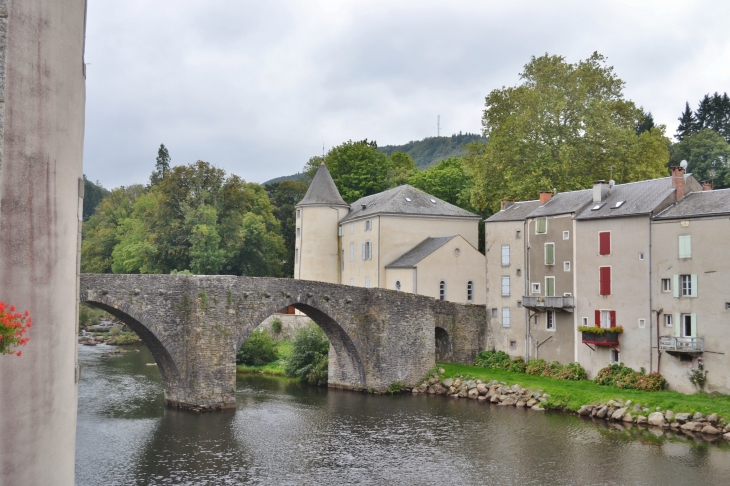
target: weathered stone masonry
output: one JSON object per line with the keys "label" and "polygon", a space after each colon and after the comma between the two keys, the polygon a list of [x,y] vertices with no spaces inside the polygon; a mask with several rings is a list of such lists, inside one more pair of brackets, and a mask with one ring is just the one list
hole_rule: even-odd
{"label": "weathered stone masonry", "polygon": [[156,358],[163,380],[166,404],[183,408],[208,409],[235,407],[235,354],[250,334],[267,317],[289,304],[305,313],[324,330],[331,343],[329,358],[329,386],[349,389],[382,391],[395,381],[414,386],[435,364],[435,328],[440,327],[449,334],[451,361],[470,363],[486,343],[487,318],[484,306],[464,305],[438,301],[428,297],[381,289],[369,289],[301,280],[226,276],[84,274],[81,278],[80,301],[105,309],[121,319],[141,337]]}

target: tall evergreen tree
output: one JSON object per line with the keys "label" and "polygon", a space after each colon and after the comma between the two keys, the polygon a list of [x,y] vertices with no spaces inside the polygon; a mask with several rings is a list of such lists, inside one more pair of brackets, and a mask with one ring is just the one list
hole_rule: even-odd
{"label": "tall evergreen tree", "polygon": [[158,150],[158,154],[156,160],[155,170],[150,177],[150,185],[155,185],[159,183],[170,171],[170,162],[171,160],[168,149],[162,143]]}
{"label": "tall evergreen tree", "polygon": [[644,132],[649,131],[656,127],[651,112],[645,112],[641,106],[641,115],[636,127],[636,134],[637,136]]}
{"label": "tall evergreen tree", "polygon": [[681,116],[678,119],[680,123],[677,129],[675,136],[676,139],[681,142],[684,138],[696,132],[697,120],[695,116],[689,106],[689,102],[686,102],[685,109]]}

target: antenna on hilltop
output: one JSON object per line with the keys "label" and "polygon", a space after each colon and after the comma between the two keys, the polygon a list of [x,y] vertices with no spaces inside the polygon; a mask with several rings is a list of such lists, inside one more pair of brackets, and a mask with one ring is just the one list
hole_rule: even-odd
{"label": "antenna on hilltop", "polygon": [[437,118],[437,137],[440,136],[440,115],[438,115]]}

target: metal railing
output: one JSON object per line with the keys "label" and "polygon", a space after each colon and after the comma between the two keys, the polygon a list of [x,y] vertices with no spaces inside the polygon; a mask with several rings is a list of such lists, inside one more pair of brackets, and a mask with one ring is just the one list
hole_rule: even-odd
{"label": "metal railing", "polygon": [[523,296],[522,301],[523,307],[538,309],[565,309],[574,307],[574,297],[557,296],[547,297],[527,296]]}
{"label": "metal railing", "polygon": [[685,337],[661,336],[659,342],[659,349],[665,351],[669,351],[693,353],[704,352],[704,337]]}

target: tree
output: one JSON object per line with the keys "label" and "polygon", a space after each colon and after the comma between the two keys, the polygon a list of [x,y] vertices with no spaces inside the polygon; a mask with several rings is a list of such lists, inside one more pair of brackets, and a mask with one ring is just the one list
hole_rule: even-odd
{"label": "tree", "polygon": [[402,152],[394,152],[387,158],[387,168],[385,185],[387,190],[388,189],[408,183],[411,177],[417,173],[414,160],[409,154]]}
{"label": "tree", "polygon": [[170,169],[170,162],[171,160],[168,149],[162,143],[158,150],[158,154],[156,160],[155,170],[150,177],[150,184],[154,185],[158,183],[169,173]]}
{"label": "tree", "polygon": [[679,119],[680,123],[675,136],[680,142],[687,136],[697,133],[703,129],[709,129],[714,131],[723,137],[726,141],[730,142],[730,98],[725,92],[721,96],[717,91],[712,95],[706,94],[699,103],[696,111],[692,113],[687,102],[685,108]]}
{"label": "tree", "polygon": [[294,257],[296,221],[295,216],[296,212],[295,205],[301,201],[306,193],[307,189],[307,185],[301,182],[290,181],[286,180],[279,183],[267,184],[265,188],[273,207],[273,211],[274,215],[281,225],[281,233],[284,241],[284,245],[286,253],[285,260],[282,267],[282,274],[287,277],[293,276],[294,270]]}
{"label": "tree", "polygon": [[640,119],[636,127],[636,135],[638,136],[644,132],[649,131],[655,127],[655,125],[652,114],[649,112],[645,112],[641,106],[641,114]]}
{"label": "tree", "polygon": [[678,166],[683,159],[688,161],[688,170],[700,181],[709,180],[713,181],[715,188],[725,188],[730,187],[730,168],[728,164],[730,157],[730,144],[715,131],[706,128],[683,138],[682,142],[672,145],[670,165]]}
{"label": "tree", "polygon": [[684,138],[696,132],[697,120],[689,106],[689,102],[686,102],[685,109],[681,116],[678,119],[680,123],[675,134],[675,138],[681,142]]}
{"label": "tree", "polygon": [[413,175],[410,180],[411,185],[443,200],[447,202],[468,210],[473,210],[470,203],[471,190],[473,186],[473,180],[464,170],[459,158],[454,157],[443,160],[436,165],[424,171],[419,172]]}
{"label": "tree", "polygon": [[482,120],[483,132],[489,141],[471,143],[463,160],[465,170],[475,179],[470,202],[479,210],[498,210],[500,199],[534,199],[540,190],[570,191],[590,187],[595,180],[613,178],[619,183],[665,175],[669,141],[664,135],[665,127],[661,125],[636,134],[643,115],[642,110],[623,98],[624,82],[616,76],[601,54],[595,53],[587,59],[576,64],[567,63],[563,57],[547,55],[532,58],[520,75],[522,82],[519,86],[493,90],[487,97]]}
{"label": "tree", "polygon": [[99,203],[111,192],[106,189],[97,181],[96,184],[88,180],[85,174],[83,175],[84,181],[83,217],[83,221],[87,221],[94,213]]}

